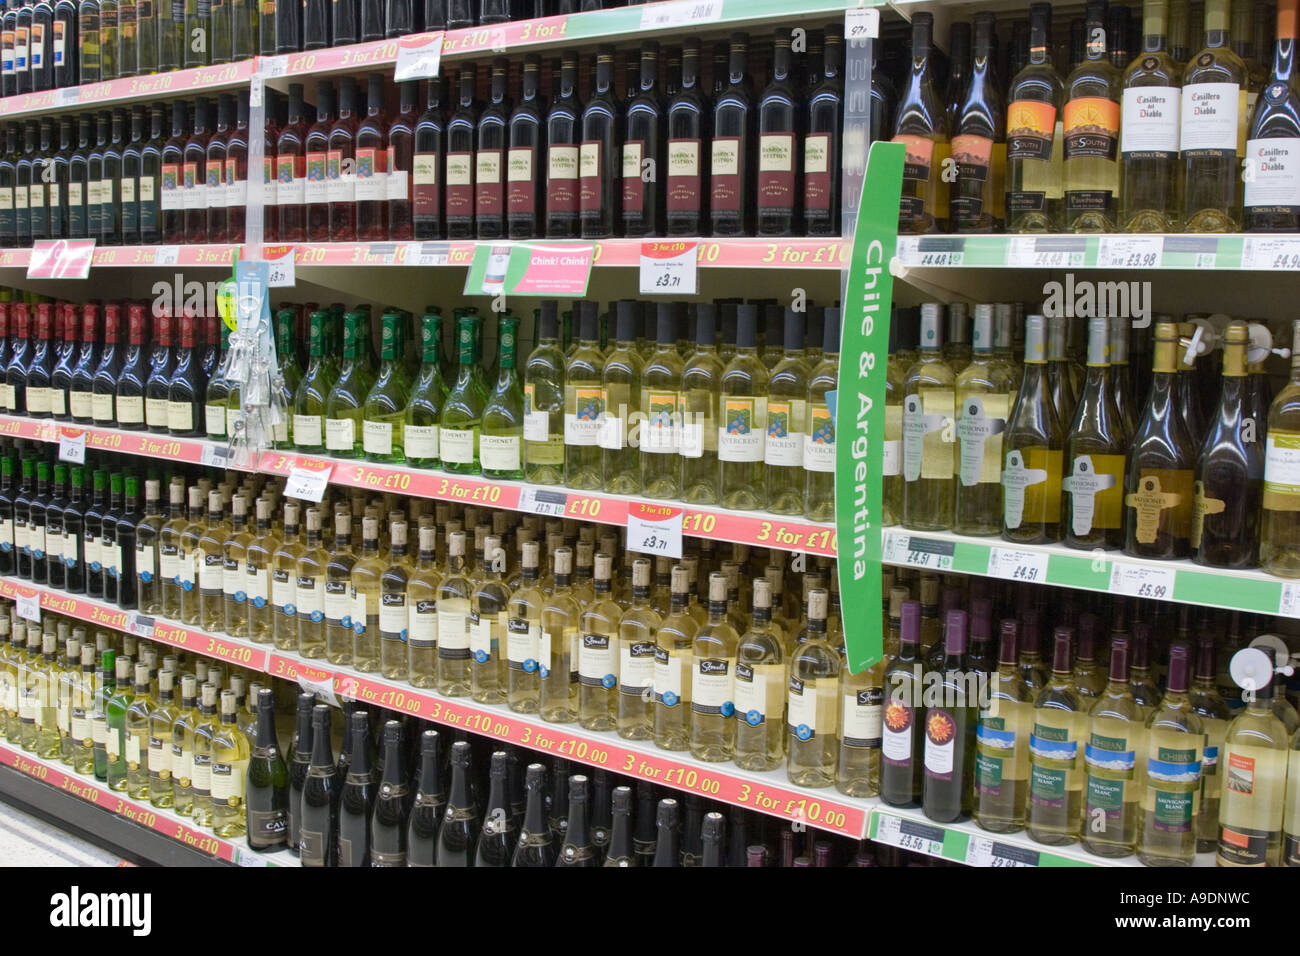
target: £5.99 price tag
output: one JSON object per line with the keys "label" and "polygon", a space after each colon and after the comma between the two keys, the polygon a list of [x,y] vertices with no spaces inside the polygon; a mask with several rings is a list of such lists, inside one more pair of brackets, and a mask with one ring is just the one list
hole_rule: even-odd
{"label": "\u00a35.99 price tag", "polygon": [[641,243],[639,273],[639,290],[642,295],[695,295],[698,289],[697,242],[658,241]]}
{"label": "\u00a35.99 price tag", "polygon": [[1152,599],[1172,599],[1176,573],[1173,569],[1163,568],[1156,568],[1117,561],[1113,561],[1109,589],[1113,593]]}
{"label": "\u00a35.99 price tag", "polygon": [[316,503],[320,503],[331,476],[333,466],[329,465],[321,470],[312,470],[294,466],[290,471],[284,491],[285,496]]}
{"label": "\u00a35.99 price tag", "polygon": [[85,455],[86,439],[85,432],[79,429],[60,429],[58,457],[62,461],[81,465],[85,465]]}
{"label": "\u00a35.99 price tag", "polygon": [[682,539],[683,509],[635,502],[628,505],[627,532],[627,550],[647,554],[662,555],[677,559],[682,558]]}
{"label": "\u00a35.99 price tag", "polygon": [[1045,583],[1048,559],[1048,554],[1032,551],[993,547],[990,551],[987,575],[1006,580],[1036,583]]}

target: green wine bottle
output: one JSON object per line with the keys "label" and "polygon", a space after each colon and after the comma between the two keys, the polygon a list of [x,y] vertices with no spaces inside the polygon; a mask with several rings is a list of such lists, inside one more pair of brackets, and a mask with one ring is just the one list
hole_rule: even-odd
{"label": "green wine bottle", "polygon": [[462,314],[457,317],[457,336],[459,355],[457,379],[448,395],[440,417],[439,450],[444,470],[458,474],[476,474],[480,473],[479,440],[483,412],[487,398],[481,370],[478,366],[476,344],[480,319],[477,315]]}
{"label": "green wine bottle", "polygon": [[682,382],[685,363],[676,346],[677,304],[661,303],[657,305],[656,324],[656,346],[642,371],[640,405],[642,416],[640,441],[643,493],[648,497],[659,499],[676,499],[681,497],[681,465],[679,456],[683,423],[684,401]]}
{"label": "green wine bottle", "polygon": [[825,308],[824,315],[821,358],[809,373],[806,405],[808,420],[804,437],[804,466],[806,481],[804,492],[805,516],[814,520],[831,520],[834,515],[835,424],[827,403],[827,394],[837,388],[840,354],[841,309]]}
{"label": "green wine bottle", "polygon": [[428,309],[421,319],[421,338],[422,362],[416,382],[405,411],[403,423],[404,450],[408,463],[423,468],[431,468],[439,465],[439,420],[447,395],[447,388],[442,372],[439,356],[442,322],[441,314]]}
{"label": "green wine bottle", "polygon": [[489,478],[520,479],[524,478],[523,463],[523,432],[525,408],[523,391],[516,368],[517,341],[519,318],[503,314],[498,323],[498,345],[497,382],[490,395],[483,412],[479,441],[480,457],[483,474]]}
{"label": "green wine bottle", "polygon": [[343,344],[343,364],[338,377],[325,402],[325,447],[330,454],[344,458],[359,458],[363,456],[362,435],[362,421],[364,400],[375,380],[366,356],[368,349],[368,314],[360,310],[345,314]]}
{"label": "green wine bottle", "polygon": [[280,375],[280,397],[283,408],[283,418],[274,425],[274,439],[278,446],[287,446],[291,441],[290,424],[294,399],[296,391],[302,380],[303,372],[299,364],[296,350],[293,345],[293,333],[294,311],[290,309],[283,309],[277,312],[275,330],[276,353],[279,361]]}
{"label": "green wine bottle", "polygon": [[382,316],[381,351],[381,364],[375,383],[366,396],[363,409],[363,448],[367,460],[384,463],[403,463],[406,459],[404,451],[403,428],[410,387],[404,363],[399,359],[402,315],[390,310]]}
{"label": "green wine bottle", "polygon": [[324,417],[325,403],[334,384],[335,374],[332,364],[326,356],[325,342],[329,315],[326,311],[313,311],[310,316],[310,355],[308,369],[294,392],[292,428],[293,442],[296,450],[320,453],[324,450]]}

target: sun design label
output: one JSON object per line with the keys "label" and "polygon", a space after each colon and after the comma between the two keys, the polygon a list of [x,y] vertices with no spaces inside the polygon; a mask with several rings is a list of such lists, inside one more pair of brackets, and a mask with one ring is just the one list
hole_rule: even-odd
{"label": "sun design label", "polygon": [[926,711],[925,724],[925,740],[924,763],[925,774],[929,778],[941,781],[950,781],[953,775],[955,742],[957,727],[954,717],[946,710],[939,708],[931,708]]}
{"label": "sun design label", "polygon": [[904,701],[891,698],[885,704],[882,721],[882,757],[887,763],[897,766],[907,765],[912,759],[914,709]]}

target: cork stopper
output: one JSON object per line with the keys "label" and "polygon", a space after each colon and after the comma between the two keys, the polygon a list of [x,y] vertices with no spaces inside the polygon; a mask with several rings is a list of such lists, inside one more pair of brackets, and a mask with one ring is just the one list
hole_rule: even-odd
{"label": "cork stopper", "polygon": [[651,563],[648,559],[642,558],[634,559],[632,570],[632,583],[634,588],[649,588],[650,584],[651,568]]}
{"label": "cork stopper", "polygon": [[134,683],[136,688],[147,688],[150,683],[150,672],[148,664],[141,662],[134,665]]}
{"label": "cork stopper", "polygon": [[125,685],[131,679],[132,673],[132,661],[130,657],[125,654],[116,658],[115,675],[116,680],[119,686]]}
{"label": "cork stopper", "polygon": [[390,543],[392,547],[399,548],[404,548],[407,544],[408,530],[407,521],[403,518],[393,519],[390,525]]}
{"label": "cork stopper", "polygon": [[363,519],[362,527],[363,531],[363,539],[367,541],[377,541],[379,534],[379,519],[377,513],[372,512],[368,512]]}
{"label": "cork stopper", "polygon": [[[594,574],[596,580],[606,582],[610,580],[612,576],[613,562],[612,556],[603,552],[594,555]],[[582,545],[578,545],[581,551]]]}
{"label": "cork stopper", "polygon": [[496,534],[489,534],[484,539],[484,560],[487,566],[496,572],[504,572],[506,564],[506,555],[501,543],[501,536]]}
{"label": "cork stopper", "polygon": [[195,675],[186,674],[182,678],[182,698],[186,700],[193,701],[197,695],[198,681]]}
{"label": "cork stopper", "polygon": [[337,537],[343,537],[350,536],[351,532],[351,512],[345,507],[341,507],[335,514],[334,528]]}
{"label": "cork stopper", "polygon": [[308,533],[317,533],[321,531],[322,525],[322,520],[320,511],[316,508],[309,508],[306,512],[306,528]]}
{"label": "cork stopper", "polygon": [[809,591],[809,605],[808,616],[810,620],[823,621],[827,618],[829,600],[828,591],[822,588],[817,588]]}
{"label": "cork stopper", "polygon": [[[223,716],[233,717],[236,712],[236,696],[234,692],[230,690],[221,691],[220,698],[220,711]],[[205,703],[206,699],[207,689],[205,685]]]}
{"label": "cork stopper", "polygon": [[448,537],[448,557],[463,557],[465,553],[466,543],[466,537],[465,532],[457,530],[450,533]]}
{"label": "cork stopper", "polygon": [[80,661],[83,668],[93,668],[95,660],[95,650],[94,646],[88,645],[83,645],[80,654]]}
{"label": "cork stopper", "polygon": [[208,509],[210,513],[215,513],[220,514],[223,510],[223,497],[220,490],[211,490],[208,495]]}
{"label": "cork stopper", "polygon": [[521,554],[521,564],[524,569],[529,569],[536,570],[539,565],[539,561],[540,547],[536,541],[526,541],[522,543]]}
{"label": "cork stopper", "polygon": [[723,573],[714,572],[710,575],[708,595],[710,604],[725,604],[727,600],[728,588],[728,577]]}
{"label": "cork stopper", "polygon": [[554,551],[554,572],[556,576],[564,575],[566,576],[572,573],[573,552],[569,547],[559,546]]}
{"label": "cork stopper", "polygon": [[931,606],[939,604],[940,580],[937,575],[923,575],[921,580],[920,595],[920,603],[924,606]]}
{"label": "cork stopper", "polygon": [[753,606],[756,611],[760,609],[766,610],[770,610],[771,606],[771,597],[770,586],[766,578],[760,577],[753,580]]}
{"label": "cork stopper", "polygon": [[436,528],[429,524],[422,523],[418,530],[418,547],[421,553],[433,554],[436,550],[437,533]]}
{"label": "cork stopper", "polygon": [[201,688],[201,705],[205,708],[214,708],[216,704],[218,691],[216,685],[206,681]]}
{"label": "cork stopper", "polygon": [[172,671],[164,669],[159,675],[159,690],[160,694],[169,694],[173,692],[174,686],[174,675]]}

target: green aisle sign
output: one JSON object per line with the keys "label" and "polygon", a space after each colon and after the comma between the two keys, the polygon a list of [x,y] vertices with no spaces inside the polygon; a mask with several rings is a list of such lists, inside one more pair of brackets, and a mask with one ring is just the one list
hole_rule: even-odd
{"label": "green aisle sign", "polygon": [[889,265],[895,253],[904,153],[902,144],[878,142],[871,144],[853,241],[846,295],[843,305],[839,376],[835,404],[836,457],[835,502],[839,586],[849,668],[857,674],[882,658],[881,525],[885,393],[892,283]]}

